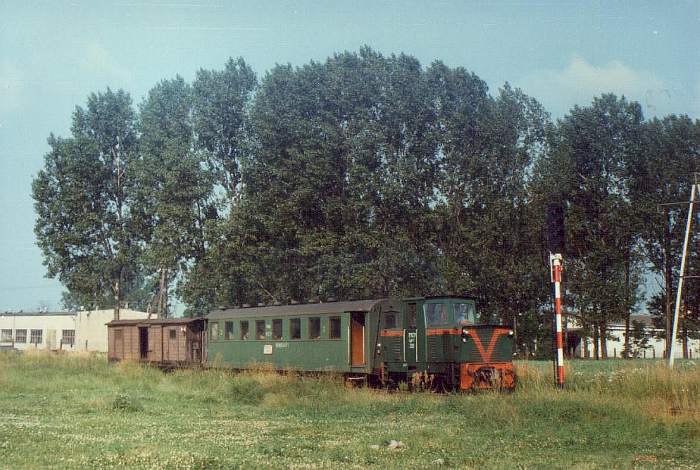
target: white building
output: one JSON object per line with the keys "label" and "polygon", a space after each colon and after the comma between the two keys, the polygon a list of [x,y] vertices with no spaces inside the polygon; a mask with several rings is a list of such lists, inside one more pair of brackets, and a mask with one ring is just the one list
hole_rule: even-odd
{"label": "white building", "polygon": [[[75,312],[8,312],[0,313],[0,348],[4,350],[15,349],[20,350],[83,351],[108,352],[107,330],[106,324],[114,319],[114,311],[112,309]],[[120,309],[120,319],[148,319],[148,313],[124,309]]]}
{"label": "white building", "polygon": [[[661,330],[655,328],[650,315],[632,315],[631,321],[636,321],[645,325],[645,332],[648,338],[647,347],[636,351],[636,357],[645,358],[665,358],[666,342],[663,337],[665,333]],[[581,330],[574,322],[568,322],[567,327],[568,343],[570,351],[575,357],[592,358],[594,350],[593,338],[583,338]],[[608,358],[622,357],[625,345],[625,323],[620,323],[608,324],[608,332],[606,344]],[[688,358],[700,358],[700,340],[688,338]],[[681,333],[679,329],[677,336],[677,341],[673,357],[678,358],[683,358],[683,346],[681,340]]]}

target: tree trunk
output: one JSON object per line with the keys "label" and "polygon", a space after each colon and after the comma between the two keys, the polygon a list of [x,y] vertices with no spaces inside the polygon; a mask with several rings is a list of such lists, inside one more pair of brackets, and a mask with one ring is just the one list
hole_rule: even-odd
{"label": "tree trunk", "polygon": [[158,294],[157,313],[160,318],[167,318],[167,288],[166,277],[167,269],[163,267],[161,270],[161,274],[160,285]]}
{"label": "tree trunk", "polygon": [[599,328],[597,323],[596,322],[593,326],[593,355],[595,360],[599,360]]}
{"label": "tree trunk", "polygon": [[114,320],[120,320],[120,281],[118,278],[115,282],[114,289],[113,288],[114,294]]}
{"label": "tree trunk", "polygon": [[688,359],[688,336],[687,321],[684,321],[682,327],[682,333],[683,355],[683,359]]}
{"label": "tree trunk", "polygon": [[665,276],[666,315],[666,330],[665,357],[670,358],[672,329],[672,319],[671,315],[672,305],[672,268],[670,242],[670,212],[667,217],[669,217],[668,224],[668,231],[666,234],[664,254]]}
{"label": "tree trunk", "polygon": [[630,339],[631,307],[630,297],[631,271],[631,250],[628,250],[627,257],[626,266],[625,290],[626,288],[625,297],[625,307],[626,311],[625,328],[625,336],[623,353],[623,357],[627,360],[630,356]]}
{"label": "tree trunk", "polygon": [[625,334],[624,332],[625,337],[623,353],[623,357],[626,359],[630,359],[630,340],[631,316],[631,312],[628,311],[626,316],[625,325]]}
{"label": "tree trunk", "polygon": [[607,348],[607,323],[603,322],[599,324],[600,331],[599,335],[600,337],[601,349],[600,347],[601,353],[601,359],[608,359]]}
{"label": "tree trunk", "polygon": [[165,278],[163,295],[162,299],[163,305],[164,318],[168,318],[169,316],[168,305],[168,288],[167,275],[167,270],[164,271],[166,271],[166,275],[163,277]]}

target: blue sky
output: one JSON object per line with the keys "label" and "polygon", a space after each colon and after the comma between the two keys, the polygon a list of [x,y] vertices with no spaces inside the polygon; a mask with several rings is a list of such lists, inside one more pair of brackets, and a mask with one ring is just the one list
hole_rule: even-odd
{"label": "blue sky", "polygon": [[200,68],[221,70],[229,57],[243,57],[261,77],[278,62],[300,66],[312,60],[321,61],[339,51],[358,51],[364,44],[385,55],[403,52],[418,58],[425,67],[437,59],[452,67],[461,66],[485,79],[494,93],[506,81],[539,100],[555,118],[563,116],[574,104],[585,105],[601,93],[614,92],[640,102],[647,117],[682,113],[700,119],[700,0],[656,1],[480,1],[224,1],[220,0],[166,1],[54,1],[36,2],[1,0],[0,5],[0,310],[35,310],[41,305],[58,310],[62,288],[56,280],[47,279],[33,231],[36,216],[30,194],[31,180],[43,166],[49,133],[67,137],[75,105],[83,106],[90,92],[125,89],[137,104],[159,80],[181,75],[190,83]]}

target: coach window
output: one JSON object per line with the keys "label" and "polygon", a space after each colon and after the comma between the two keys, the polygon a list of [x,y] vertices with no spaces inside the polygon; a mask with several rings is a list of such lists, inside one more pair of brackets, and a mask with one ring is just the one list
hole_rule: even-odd
{"label": "coach window", "polygon": [[211,340],[216,341],[219,339],[219,323],[214,321],[211,325]]}
{"label": "coach window", "polygon": [[384,314],[384,328],[387,329],[394,329],[397,327],[396,320],[396,313],[394,312],[388,312]]}
{"label": "coach window", "polygon": [[341,339],[341,317],[330,317],[329,322],[329,339]]}
{"label": "coach window", "polygon": [[447,323],[447,316],[446,307],[444,303],[430,303],[426,305],[426,310],[427,326],[438,326],[443,325]]}
{"label": "coach window", "polygon": [[232,321],[229,321],[225,322],[225,339],[228,340],[232,340],[233,338],[233,323]]}
{"label": "coach window", "polygon": [[256,339],[261,340],[265,340],[265,321],[263,320],[259,320],[257,321],[256,322]]}
{"label": "coach window", "polygon": [[301,323],[299,318],[294,318],[290,319],[290,339],[301,339]]}
{"label": "coach window", "polygon": [[282,319],[274,319],[272,323],[272,333],[273,339],[277,340],[282,339],[283,335],[283,324]]}
{"label": "coach window", "polygon": [[123,336],[123,330],[121,329],[115,329],[114,334],[114,339],[117,340],[122,340]]}
{"label": "coach window", "polygon": [[248,340],[249,338],[249,325],[248,321],[240,321],[240,339],[243,340]]}
{"label": "coach window", "polygon": [[169,339],[171,340],[175,340],[177,337],[177,333],[176,329],[172,328],[170,329],[169,330]]}
{"label": "coach window", "polygon": [[309,339],[319,339],[321,335],[320,321],[320,317],[310,317],[309,320]]}

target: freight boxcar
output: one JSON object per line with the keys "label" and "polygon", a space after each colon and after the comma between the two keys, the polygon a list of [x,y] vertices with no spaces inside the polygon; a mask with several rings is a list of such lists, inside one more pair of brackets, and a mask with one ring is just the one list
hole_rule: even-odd
{"label": "freight boxcar", "polygon": [[205,345],[204,340],[206,321],[202,318],[181,318],[169,319],[128,320],[113,321],[107,324],[108,332],[108,357],[109,361],[133,360],[155,364],[162,367],[168,367],[198,365],[202,364],[204,357],[203,349]]}

